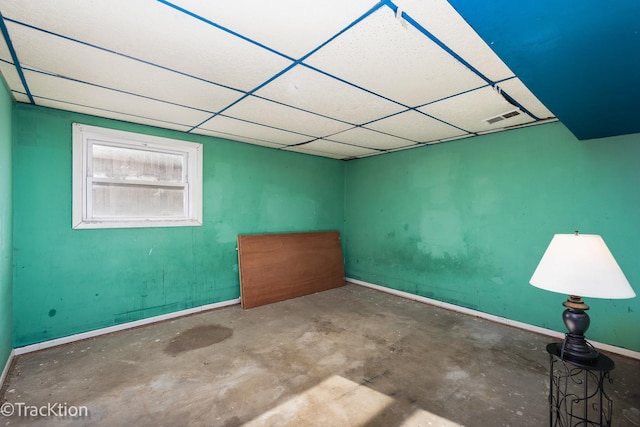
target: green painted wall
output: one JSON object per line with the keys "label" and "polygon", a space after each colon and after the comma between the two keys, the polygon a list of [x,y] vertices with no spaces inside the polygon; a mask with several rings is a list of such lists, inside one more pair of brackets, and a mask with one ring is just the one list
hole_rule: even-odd
{"label": "green painted wall", "polygon": [[[239,297],[236,240],[237,234],[342,229],[344,213],[344,162],[195,135],[191,135],[17,103],[14,112],[14,263],[14,343],[16,347],[129,321]],[[202,227],[91,230],[71,230],[71,125],[73,121],[83,123],[204,143],[204,223]]]}
{"label": "green painted wall", "polygon": [[[235,242],[236,234],[338,229],[343,233],[347,276],[563,332],[560,316],[564,297],[529,286],[527,282],[553,234],[578,231],[602,235],[635,289],[640,294],[640,264],[636,263],[640,234],[636,216],[640,206],[640,171],[636,160],[640,154],[640,134],[578,142],[559,122],[347,162],[347,163],[21,104],[12,105],[7,91],[0,91],[0,198],[2,205],[0,315],[0,363],[12,348],[6,337],[13,327],[13,345],[17,347],[85,331],[238,297],[239,291]],[[77,122],[204,143],[204,226],[191,228],[71,230],[71,122]],[[632,300],[590,300],[592,323],[588,338],[640,351],[640,297]],[[11,294],[11,229],[11,173],[13,167],[13,260],[15,267]],[[13,147],[8,143],[13,124]]]}
{"label": "green painted wall", "polygon": [[12,154],[11,134],[12,126],[12,99],[3,79],[0,74],[0,374],[4,368],[13,347],[12,342],[12,326],[13,322],[12,307],[12,254],[13,250],[12,231],[13,206],[12,201],[12,166],[11,162]]}
{"label": "green painted wall", "polygon": [[[640,134],[578,142],[561,123],[552,123],[347,162],[346,174],[345,251],[347,276],[353,278],[428,297],[527,323],[564,332],[561,316],[563,296],[531,287],[528,282],[553,234],[574,232],[602,235],[636,292],[640,296],[640,229],[638,218],[640,207]],[[587,335],[589,339],[640,351],[640,297],[624,300],[588,300],[592,322]]]}

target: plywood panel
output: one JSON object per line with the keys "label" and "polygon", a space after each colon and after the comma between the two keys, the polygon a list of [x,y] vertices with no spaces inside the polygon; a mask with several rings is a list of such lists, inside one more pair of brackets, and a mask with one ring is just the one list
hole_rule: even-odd
{"label": "plywood panel", "polygon": [[243,308],[250,308],[330,289],[344,285],[344,270],[339,231],[322,232],[249,235],[238,236],[238,246],[241,293],[241,303]]}

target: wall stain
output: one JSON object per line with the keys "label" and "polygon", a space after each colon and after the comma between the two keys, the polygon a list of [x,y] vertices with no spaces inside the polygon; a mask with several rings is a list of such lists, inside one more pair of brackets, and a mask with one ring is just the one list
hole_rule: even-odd
{"label": "wall stain", "polygon": [[233,330],[229,328],[213,324],[209,325],[205,325],[197,326],[182,332],[178,335],[165,347],[164,352],[174,357],[181,353],[206,347],[224,341],[233,335]]}

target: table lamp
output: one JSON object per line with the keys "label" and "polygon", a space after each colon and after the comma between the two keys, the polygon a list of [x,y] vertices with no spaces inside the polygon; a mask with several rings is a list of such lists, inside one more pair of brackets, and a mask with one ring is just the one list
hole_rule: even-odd
{"label": "table lamp", "polygon": [[635,298],[635,293],[600,235],[579,234],[576,230],[575,234],[555,234],[530,280],[530,284],[539,288],[568,295],[568,299],[563,304],[566,308],[563,314],[563,321],[569,332],[565,334],[565,339],[562,346],[561,355],[563,359],[585,363],[593,362],[598,356],[597,350],[586,340],[584,335],[591,323],[586,311],[590,308],[583,302],[582,297],[613,299]]}

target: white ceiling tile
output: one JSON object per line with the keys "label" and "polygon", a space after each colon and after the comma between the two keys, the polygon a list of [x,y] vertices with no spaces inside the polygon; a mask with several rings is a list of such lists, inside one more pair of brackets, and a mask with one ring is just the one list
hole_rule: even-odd
{"label": "white ceiling tile", "polygon": [[217,132],[200,128],[196,128],[192,133],[215,137],[230,140],[237,142],[248,143],[254,145],[258,145],[267,147],[272,148],[278,148],[285,147],[285,145],[273,143],[267,141],[230,134],[222,132]]}
{"label": "white ceiling tile", "polygon": [[22,92],[26,92],[21,81],[18,73],[14,65],[3,62],[0,62],[0,72],[4,78],[9,88],[14,91]]}
{"label": "white ceiling tile", "polygon": [[4,17],[26,22],[31,25],[167,67],[221,84],[245,91],[251,90],[289,65],[290,61],[156,1],[146,0],[137,1],[119,0],[80,2],[76,0],[37,1],[3,0],[2,9]]}
{"label": "white ceiling tile", "polygon": [[485,82],[427,38],[415,28],[397,19],[389,7],[383,7],[307,59],[306,63],[366,89],[409,106],[418,106],[454,94],[482,86]]}
{"label": "white ceiling tile", "polygon": [[0,59],[7,62],[13,63],[13,60],[9,49],[4,38],[5,37],[0,37]]}
{"label": "white ceiling tile", "polygon": [[147,118],[136,116],[136,117],[129,115],[116,112],[61,102],[49,99],[34,97],[37,105],[68,111],[108,118],[113,119],[158,127],[185,132],[189,131],[189,127],[173,123],[162,122],[151,118]]}
{"label": "white ceiling tile", "polygon": [[492,88],[487,86],[483,88],[450,98],[419,108],[423,112],[446,121],[470,132],[479,132],[507,127],[529,122],[534,119],[523,113],[514,117],[491,124],[485,123],[486,119],[518,109],[508,102]]}
{"label": "white ceiling tile", "polygon": [[287,148],[283,148],[284,151],[288,151],[322,157],[333,158],[331,159],[341,160],[353,157],[354,156],[349,156],[345,155],[337,154],[306,149],[303,147],[289,147]]}
{"label": "white ceiling tile", "polygon": [[466,133],[459,129],[415,111],[411,110],[368,124],[365,127],[412,140],[418,142],[426,142],[464,135]]}
{"label": "white ceiling tile", "polygon": [[1,59],[8,62],[13,62],[10,52],[4,37],[0,37],[0,59]]}
{"label": "white ceiling tile", "polygon": [[350,125],[320,116],[256,97],[250,96],[225,111],[224,115],[229,117],[236,118],[281,129],[285,129],[311,136],[320,137],[342,131],[350,127]]}
{"label": "white ceiling tile", "polygon": [[25,92],[25,91],[16,68],[13,64],[13,59],[6,43],[4,37],[0,37],[0,71],[10,89],[16,91]]}
{"label": "white ceiling tile", "polygon": [[169,124],[188,126],[194,126],[208,118],[209,114],[200,111],[177,106],[113,91],[56,77],[30,71],[25,71],[26,80],[31,90],[32,95],[51,99],[80,106],[87,106],[101,110],[116,112],[130,117],[129,121],[137,121],[136,117],[150,119]]}
{"label": "white ceiling tile", "polygon": [[[281,130],[221,115],[219,115],[209,120],[201,125],[200,129],[209,132],[215,132],[228,135],[227,138],[236,139],[240,137],[247,139],[268,143],[272,143],[277,141],[279,146],[284,145],[296,144],[309,141],[311,137]],[[232,134],[236,138],[231,137]]]}
{"label": "white ceiling tile", "polygon": [[27,95],[23,93],[16,92],[12,92],[13,95],[15,100],[18,102],[25,103],[31,103],[31,102]]}
{"label": "white ceiling tile", "polygon": [[538,118],[542,119],[554,117],[554,114],[542,104],[528,88],[524,85],[520,79],[515,78],[500,83],[498,86],[502,89]]}
{"label": "white ceiling tile", "polygon": [[513,73],[446,0],[394,0],[394,3],[424,28],[492,81],[496,81],[507,78],[512,77]]}
{"label": "white ceiling tile", "polygon": [[281,102],[292,106],[355,124],[360,124],[401,111],[404,108],[399,105],[303,66],[296,66],[255,93],[256,95]]}
{"label": "white ceiling tile", "polygon": [[345,143],[373,149],[377,149],[384,150],[388,149],[408,146],[417,144],[415,142],[400,138],[363,128],[354,128],[326,138],[332,141]]}
{"label": "white ceiling tile", "polygon": [[287,147],[286,150],[291,151],[304,152],[313,154],[314,153],[321,153],[330,154],[336,158],[344,158],[357,157],[369,154],[379,153],[378,151],[360,147],[353,146],[325,140],[316,140],[303,145],[291,147]]}
{"label": "white ceiling tile", "polygon": [[86,82],[148,97],[213,112],[223,108],[241,97],[242,93],[166,70],[121,56],[103,51],[25,27],[9,23],[8,28],[12,35],[13,44],[20,55],[20,61],[23,68],[33,67],[40,70]]}
{"label": "white ceiling tile", "polygon": [[475,133],[470,133],[463,135],[450,138],[445,138],[440,140],[428,142],[424,145],[434,145],[440,143],[456,140],[464,139],[473,137],[478,135]]}
{"label": "white ceiling tile", "polygon": [[226,2],[191,0],[174,0],[175,4],[196,14],[276,50],[293,58],[298,59],[317,47],[322,43],[336,34],[371,8],[377,2],[370,0],[326,0],[315,2],[292,0],[271,1],[257,0],[238,0]]}

